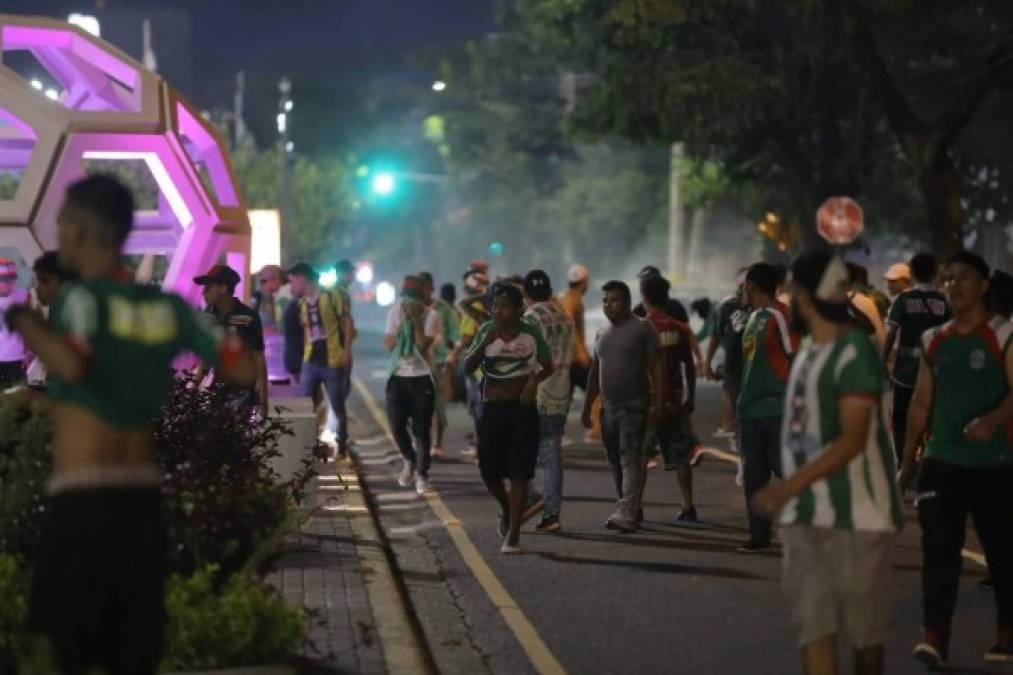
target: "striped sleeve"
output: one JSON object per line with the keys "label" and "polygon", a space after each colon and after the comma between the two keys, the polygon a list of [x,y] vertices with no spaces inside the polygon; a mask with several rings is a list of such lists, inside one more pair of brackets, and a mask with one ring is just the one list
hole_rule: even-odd
{"label": "striped sleeve", "polygon": [[883,386],[882,370],[875,347],[865,334],[854,336],[841,350],[834,367],[835,378],[841,398],[854,397],[876,401],[882,392]]}
{"label": "striped sleeve", "polygon": [[479,328],[473,340],[470,344],[465,359],[469,358],[477,351],[484,341],[489,331],[494,324],[492,321],[488,321]]}

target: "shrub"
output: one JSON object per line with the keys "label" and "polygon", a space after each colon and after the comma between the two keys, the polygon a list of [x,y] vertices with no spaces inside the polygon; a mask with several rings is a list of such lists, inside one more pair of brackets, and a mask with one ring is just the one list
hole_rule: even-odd
{"label": "shrub", "polygon": [[25,644],[24,624],[27,614],[27,603],[28,583],[22,564],[14,556],[7,554],[0,554],[0,672],[13,672],[16,662],[16,656]]}
{"label": "shrub", "polygon": [[52,427],[49,416],[26,394],[0,396],[0,551],[28,559],[38,537],[40,519],[43,509],[44,488],[51,471],[51,456],[49,448],[52,437]]}
{"label": "shrub", "polygon": [[286,421],[276,417],[255,421],[248,410],[231,404],[229,391],[223,384],[199,389],[194,378],[188,376],[177,381],[169,401],[158,418],[154,432],[155,449],[165,475],[166,512],[170,543],[170,571],[191,574],[213,563],[224,578],[241,569],[262,567],[274,541],[297,520],[297,506],[304,500],[308,484],[313,475],[314,459],[307,454],[302,472],[290,481],[282,482],[269,463],[279,455],[279,439],[293,433]]}
{"label": "shrub", "polygon": [[276,591],[244,573],[233,574],[216,590],[220,572],[215,566],[208,566],[188,577],[176,575],[169,580],[166,598],[168,617],[166,650],[162,668],[166,670],[187,670],[240,667],[285,662],[302,643],[305,627],[304,610],[288,605]]}

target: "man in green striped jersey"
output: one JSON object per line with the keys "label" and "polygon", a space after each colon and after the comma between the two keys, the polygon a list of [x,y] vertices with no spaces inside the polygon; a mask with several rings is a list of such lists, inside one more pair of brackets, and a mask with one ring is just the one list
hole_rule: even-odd
{"label": "man in green striped jersey", "polygon": [[881,674],[889,611],[891,543],[902,522],[899,497],[893,479],[895,463],[880,404],[883,388],[882,363],[871,339],[848,319],[847,269],[839,257],[823,249],[801,254],[792,267],[792,322],[808,336],[794,360],[786,392],[782,438],[783,482],[777,480],[755,496],[753,507],[769,513],[778,512],[785,546],[784,586],[792,604],[793,621],[798,625],[803,671],[812,675],[838,673],[836,637],[843,631],[854,649],[855,671],[861,675]]}
{"label": "man in green striped jersey", "polygon": [[981,257],[963,250],[951,257],[944,273],[944,288],[954,319],[925,333],[922,338],[922,360],[909,413],[903,465],[897,481],[903,489],[913,476],[918,448],[924,446],[924,458],[919,475],[917,504],[922,531],[924,640],[916,646],[914,656],[934,669],[946,665],[951,624],[959,583],[961,556],[968,514],[972,515],[992,576],[998,613],[996,642],[984,658],[991,661],[1013,661],[1013,541],[1010,524],[1013,507],[1013,453],[1010,442],[1013,418],[1013,348],[1013,324],[988,312],[985,299],[989,289],[989,267]]}

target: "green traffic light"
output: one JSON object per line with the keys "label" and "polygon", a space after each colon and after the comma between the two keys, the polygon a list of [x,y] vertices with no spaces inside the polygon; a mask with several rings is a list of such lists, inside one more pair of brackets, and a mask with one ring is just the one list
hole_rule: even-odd
{"label": "green traffic light", "polygon": [[379,196],[388,196],[393,193],[396,187],[396,180],[393,174],[388,172],[381,172],[372,177],[371,184],[371,188],[373,193]]}
{"label": "green traffic light", "polygon": [[503,254],[503,244],[498,241],[493,241],[489,246],[489,253],[493,256],[497,257]]}

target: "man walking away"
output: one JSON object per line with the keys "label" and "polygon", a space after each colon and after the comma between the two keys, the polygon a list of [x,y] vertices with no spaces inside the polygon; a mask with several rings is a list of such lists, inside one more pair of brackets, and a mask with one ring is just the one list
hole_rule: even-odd
{"label": "man walking away", "polygon": [[785,391],[794,345],[788,322],[788,309],[775,299],[779,274],[773,265],[763,262],[752,265],[746,275],[744,291],[748,305],[752,310],[742,337],[743,373],[737,405],[737,420],[740,450],[743,463],[743,479],[750,534],[748,541],[738,548],[739,553],[755,553],[768,549],[771,544],[772,531],[770,518],[753,510],[752,497],[769,483],[771,476],[781,476],[781,458],[780,439]]}
{"label": "man walking away", "polygon": [[[691,457],[696,441],[686,433],[685,418],[692,414],[695,406],[696,370],[691,348],[692,332],[686,324],[675,320],[665,313],[664,305],[669,293],[669,281],[659,276],[641,280],[640,290],[648,321],[657,332],[660,344],[663,369],[665,400],[654,434],[660,447],[666,471],[676,470],[684,505],[677,519],[683,522],[696,522],[698,518],[693,496]],[[647,473],[643,474],[645,486]]]}
{"label": "man walking away", "polygon": [[838,671],[838,635],[850,639],[857,675],[879,675],[883,672],[884,650],[890,614],[891,547],[903,520],[899,496],[892,480],[895,465],[881,407],[883,385],[881,360],[869,336],[850,321],[846,269],[840,258],[825,249],[803,253],[792,266],[791,317],[797,331],[808,334],[793,364],[787,391],[782,442],[784,482],[774,481],[754,496],[754,509],[774,515],[779,512],[784,544],[783,584],[791,605],[793,620],[798,630],[803,672],[812,675],[835,675]]}
{"label": "man walking away", "polygon": [[[424,305],[423,282],[418,276],[406,276],[403,282],[400,301],[392,306],[387,318],[384,346],[389,353],[386,393],[387,414],[392,433],[405,462],[397,482],[402,487],[409,487],[414,481],[417,494],[422,497],[428,487],[428,480],[431,457],[431,431],[435,400],[435,385],[430,364],[426,356],[439,332],[438,315]],[[409,421],[412,425],[412,435],[408,431]],[[413,448],[412,436],[416,441]]]}
{"label": "man walking away", "polygon": [[353,329],[350,310],[342,293],[320,288],[317,278],[309,278],[304,280],[299,306],[300,323],[305,335],[300,380],[304,396],[313,397],[322,385],[331,411],[337,420],[337,452],[339,457],[347,457],[349,453],[348,424],[346,409],[349,380],[347,373],[352,363],[352,349]]}
{"label": "man walking away", "polygon": [[285,368],[295,383],[299,384],[305,346],[305,333],[300,318],[300,300],[304,295],[308,281],[314,280],[318,278],[314,269],[305,262],[298,262],[289,269],[287,274],[292,295],[292,301],[286,306],[283,317],[285,343],[284,358]]}
{"label": "man walking away", "polygon": [[916,500],[922,532],[923,565],[922,574],[924,639],[915,647],[914,656],[931,668],[946,667],[951,625],[958,590],[967,516],[971,515],[991,573],[998,613],[996,641],[984,658],[990,661],[1013,661],[1013,540],[1010,536],[1010,518],[1013,513],[1013,452],[1009,440],[1013,427],[1013,348],[1013,325],[1006,318],[989,314],[985,301],[989,286],[989,267],[979,255],[962,250],[951,257],[944,272],[944,287],[954,319],[923,334],[921,364],[909,412],[905,451],[898,483],[903,490],[914,476],[918,448],[924,443],[924,458],[918,478]]}
{"label": "man walking away", "polygon": [[[447,363],[449,367],[457,369],[460,364],[462,354],[467,352],[479,329],[490,317],[490,306],[487,294],[489,285],[488,266],[484,261],[474,261],[462,277],[464,290],[466,297],[460,304],[461,313],[460,322],[460,338],[458,343],[448,356]],[[464,373],[466,392],[467,408],[473,422],[473,437],[476,441],[462,453],[465,457],[474,458],[477,452],[476,446],[479,426],[481,420],[482,408],[481,373]]]}
{"label": "man walking away", "polygon": [[888,362],[896,344],[897,352],[891,376],[893,397],[893,408],[892,419],[894,446],[899,464],[902,459],[906,440],[907,417],[917,378],[921,357],[921,338],[926,331],[944,323],[951,318],[951,312],[945,295],[933,286],[937,273],[937,260],[932,254],[920,253],[911,258],[910,266],[916,282],[914,288],[902,292],[894,301],[890,309],[887,321],[888,330],[884,355],[884,361]]}
{"label": "man walking away", "polygon": [[[21,336],[12,329],[0,318],[0,391],[24,382],[27,353]],[[17,287],[17,269],[13,260],[6,258],[0,258],[0,315],[12,306],[24,304],[27,300],[27,292]]]}
{"label": "man walking away", "polygon": [[561,530],[560,522],[563,482],[562,441],[571,398],[570,367],[573,356],[573,322],[553,297],[550,279],[543,270],[531,270],[524,279],[524,295],[527,308],[523,318],[537,325],[549,347],[554,368],[553,374],[538,386],[537,405],[540,422],[538,461],[543,473],[544,512],[535,529],[548,532]]}
{"label": "man walking away", "polygon": [[246,349],[252,353],[257,374],[254,387],[235,388],[235,401],[237,405],[256,407],[263,419],[268,416],[268,386],[266,362],[264,356],[265,345],[263,332],[258,314],[233,296],[240,281],[239,273],[226,265],[216,264],[206,274],[194,278],[194,283],[203,287],[203,296],[209,313],[213,314],[225,330],[239,337]]}
{"label": "man walking away", "polygon": [[68,285],[52,307],[49,320],[20,304],[7,309],[6,321],[43,360],[49,373],[55,428],[52,446],[54,473],[49,482],[39,539],[33,558],[28,624],[30,632],[46,640],[55,663],[39,672],[101,672],[116,675],[144,675],[156,672],[164,643],[166,544],[162,518],[161,473],[152,449],[152,421],[158,414],[172,386],[171,360],[180,353],[190,350],[215,369],[217,375],[243,385],[254,381],[254,365],[236,336],[225,332],[209,315],[193,311],[180,297],[121,279],[121,249],[132,227],[134,204],[129,192],[114,177],[92,176],[70,186],[57,220],[60,259],[82,279]]}
{"label": "man walking away", "polygon": [[597,334],[582,419],[585,428],[591,429],[593,404],[600,394],[602,399],[601,423],[603,440],[618,496],[617,511],[608,518],[606,527],[624,532],[636,532],[642,516],[640,494],[645,466],[645,439],[649,416],[655,422],[664,406],[663,376],[658,335],[649,323],[633,315],[630,290],[623,281],[610,281],[602,287],[604,314],[610,323]]}

